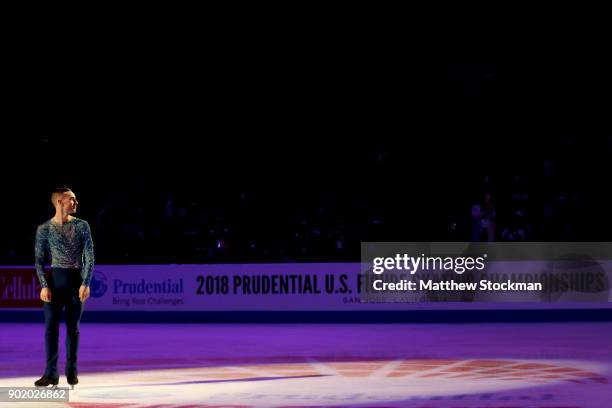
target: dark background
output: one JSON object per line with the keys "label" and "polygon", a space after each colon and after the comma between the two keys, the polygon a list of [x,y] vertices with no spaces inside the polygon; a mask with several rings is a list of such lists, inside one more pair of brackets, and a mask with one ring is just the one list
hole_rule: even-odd
{"label": "dark background", "polygon": [[222,46],[212,40],[196,47],[160,41],[130,41],[79,53],[69,47],[51,50],[43,40],[36,58],[11,58],[2,159],[4,233],[0,241],[0,264],[32,264],[35,226],[52,216],[49,192],[57,185],[71,186],[80,202],[79,214],[92,225],[98,263],[159,263],[357,261],[360,241],[470,241],[470,209],[486,191],[492,192],[498,216],[497,240],[519,210],[521,223],[529,225],[527,240],[572,241],[610,241],[611,235],[609,187],[612,138],[607,125],[610,73],[601,56],[578,47],[553,51],[549,47],[509,50],[494,41],[473,46],[421,47],[412,42],[350,41],[346,39],[283,39],[279,35],[274,41],[246,38]]}

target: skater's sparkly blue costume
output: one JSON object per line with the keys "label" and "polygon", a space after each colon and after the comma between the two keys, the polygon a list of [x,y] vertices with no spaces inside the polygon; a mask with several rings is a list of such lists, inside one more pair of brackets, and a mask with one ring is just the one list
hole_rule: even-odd
{"label": "skater's sparkly blue costume", "polygon": [[[85,220],[74,217],[61,225],[50,220],[40,225],[36,232],[35,255],[36,270],[41,286],[50,290],[51,294],[51,302],[44,302],[45,330],[45,341],[47,361],[44,375],[51,379],[57,379],[58,343],[60,318],[64,307],[66,312],[66,326],[67,330],[66,345],[67,358],[66,363],[66,375],[70,378],[77,375],[77,356],[79,341],[79,325],[83,310],[83,305],[79,296],[79,289],[82,285],[89,286],[91,281],[94,264],[93,242],[89,225]],[[44,271],[44,264],[49,254],[51,258],[51,272],[47,281]]]}
{"label": "skater's sparkly blue costume", "polygon": [[51,255],[51,268],[82,269],[81,276],[85,287],[90,285],[94,263],[94,251],[90,228],[87,222],[74,216],[71,220],[61,225],[49,220],[38,227],[36,235],[35,255],[36,261],[36,270],[42,288],[49,287],[44,274],[44,265],[47,255]]}

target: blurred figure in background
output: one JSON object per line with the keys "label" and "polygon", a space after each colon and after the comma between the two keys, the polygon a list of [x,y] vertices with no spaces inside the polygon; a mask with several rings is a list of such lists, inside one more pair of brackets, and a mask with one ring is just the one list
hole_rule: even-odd
{"label": "blurred figure in background", "polygon": [[483,201],[472,206],[471,214],[472,218],[472,242],[495,242],[495,229],[496,213],[490,193],[484,193]]}

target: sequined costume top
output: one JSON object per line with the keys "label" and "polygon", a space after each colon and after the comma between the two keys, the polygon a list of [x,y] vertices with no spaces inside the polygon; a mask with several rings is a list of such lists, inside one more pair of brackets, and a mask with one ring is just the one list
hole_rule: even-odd
{"label": "sequined costume top", "polygon": [[94,264],[94,255],[93,242],[89,225],[86,221],[72,216],[71,220],[60,225],[50,220],[38,226],[36,234],[35,255],[36,272],[42,288],[48,287],[44,274],[44,264],[49,254],[51,258],[51,267],[78,269],[82,269],[81,274],[85,287],[90,285]]}

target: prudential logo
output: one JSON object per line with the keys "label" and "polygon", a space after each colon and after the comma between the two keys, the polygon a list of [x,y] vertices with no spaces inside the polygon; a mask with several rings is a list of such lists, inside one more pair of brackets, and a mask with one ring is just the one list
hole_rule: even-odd
{"label": "prudential logo", "polygon": [[107,278],[102,272],[98,271],[94,271],[90,285],[90,293],[91,297],[95,298],[99,298],[103,296],[108,289]]}

